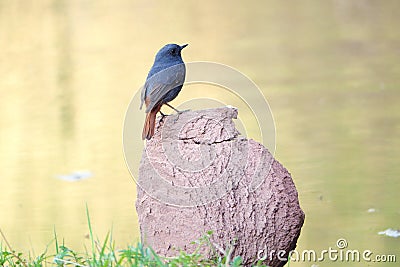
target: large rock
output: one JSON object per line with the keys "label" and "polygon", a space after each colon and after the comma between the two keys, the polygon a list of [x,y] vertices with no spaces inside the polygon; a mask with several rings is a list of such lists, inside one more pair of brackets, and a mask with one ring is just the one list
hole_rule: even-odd
{"label": "large rock", "polygon": [[[182,249],[190,253],[197,247],[190,242],[197,240],[209,230],[214,231],[211,240],[217,251],[231,251],[231,257],[241,255],[244,265],[250,265],[263,255],[268,266],[283,266],[288,252],[294,249],[304,220],[304,214],[299,205],[298,196],[295,186],[289,172],[279,163],[263,145],[239,136],[232,119],[237,117],[237,110],[228,106],[223,108],[185,112],[166,117],[157,123],[155,136],[147,143],[143,152],[138,181],[138,195],[136,204],[140,227],[142,242],[152,247],[156,252],[166,256],[175,256]],[[202,253],[211,255],[207,248],[203,248]]]}

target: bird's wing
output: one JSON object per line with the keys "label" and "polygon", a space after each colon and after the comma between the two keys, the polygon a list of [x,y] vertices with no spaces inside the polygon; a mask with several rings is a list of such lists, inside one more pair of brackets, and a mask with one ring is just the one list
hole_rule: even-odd
{"label": "bird's wing", "polygon": [[149,100],[149,104],[146,109],[146,112],[149,112],[155,105],[159,103],[168,92],[173,89],[180,86],[184,83],[185,75],[185,67],[182,63],[178,65],[175,65],[167,69],[157,73],[148,79],[146,83],[148,87],[149,91],[146,91],[143,102],[147,97]]}

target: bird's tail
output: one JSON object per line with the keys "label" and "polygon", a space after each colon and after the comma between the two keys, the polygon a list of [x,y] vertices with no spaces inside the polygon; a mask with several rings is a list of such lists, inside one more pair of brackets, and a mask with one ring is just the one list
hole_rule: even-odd
{"label": "bird's tail", "polygon": [[142,140],[146,139],[149,140],[151,139],[154,134],[155,128],[155,122],[157,113],[160,111],[161,107],[161,105],[158,105],[151,110],[151,111],[146,114],[146,117],[142,133]]}

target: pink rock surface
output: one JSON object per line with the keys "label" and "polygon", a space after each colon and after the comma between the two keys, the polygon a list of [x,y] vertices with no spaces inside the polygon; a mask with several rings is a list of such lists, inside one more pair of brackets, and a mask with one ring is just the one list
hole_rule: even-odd
{"label": "pink rock surface", "polygon": [[[271,154],[263,145],[239,136],[232,119],[237,118],[237,109],[229,107],[186,112],[166,117],[162,122],[158,121],[154,137],[147,143],[143,153],[139,173],[136,208],[138,213],[142,242],[151,247],[158,253],[167,256],[177,255],[181,249],[191,253],[197,247],[190,242],[200,239],[208,230],[214,231],[211,240],[216,251],[231,249],[232,257],[239,255],[243,258],[244,265],[251,265],[261,256],[267,256],[264,263],[270,266],[283,266],[288,252],[294,249],[304,221],[304,214],[299,205],[298,195],[290,174]],[[205,247],[201,252],[210,256],[213,249]],[[280,258],[276,257],[278,251],[283,251]]]}

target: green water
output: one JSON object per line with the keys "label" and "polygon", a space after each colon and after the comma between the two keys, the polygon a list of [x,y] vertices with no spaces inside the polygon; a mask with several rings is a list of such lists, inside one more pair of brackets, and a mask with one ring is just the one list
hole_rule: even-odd
{"label": "green water", "polygon": [[[334,247],[338,238],[346,238],[349,249],[370,250],[377,254],[395,254],[400,262],[400,240],[376,234],[388,228],[400,228],[399,190],[400,158],[400,32],[399,1],[331,1],[251,1],[241,6],[230,2],[124,1],[101,2],[95,1],[1,1],[0,6],[0,88],[1,92],[0,105],[0,226],[15,249],[42,251],[52,238],[53,228],[73,249],[82,250],[87,230],[85,204],[89,207],[95,232],[101,238],[112,228],[117,245],[123,246],[138,240],[138,228],[134,205],[136,192],[134,183],[125,165],[122,149],[122,128],[125,112],[131,98],[144,81],[156,51],[167,42],[190,43],[184,54],[185,61],[211,61],[226,64],[243,72],[259,86],[270,104],[276,123],[276,158],[291,172],[299,192],[301,205],[306,214],[306,221],[298,242],[298,250],[311,249],[318,251]],[[89,170],[94,176],[78,182],[67,182],[54,177],[76,170]],[[366,266],[366,263],[327,262],[317,263],[321,266]],[[200,95],[184,89],[175,104]],[[311,266],[310,262],[296,262],[289,266]],[[372,266],[396,266],[388,263],[368,263]],[[377,212],[367,213],[373,207]]]}

